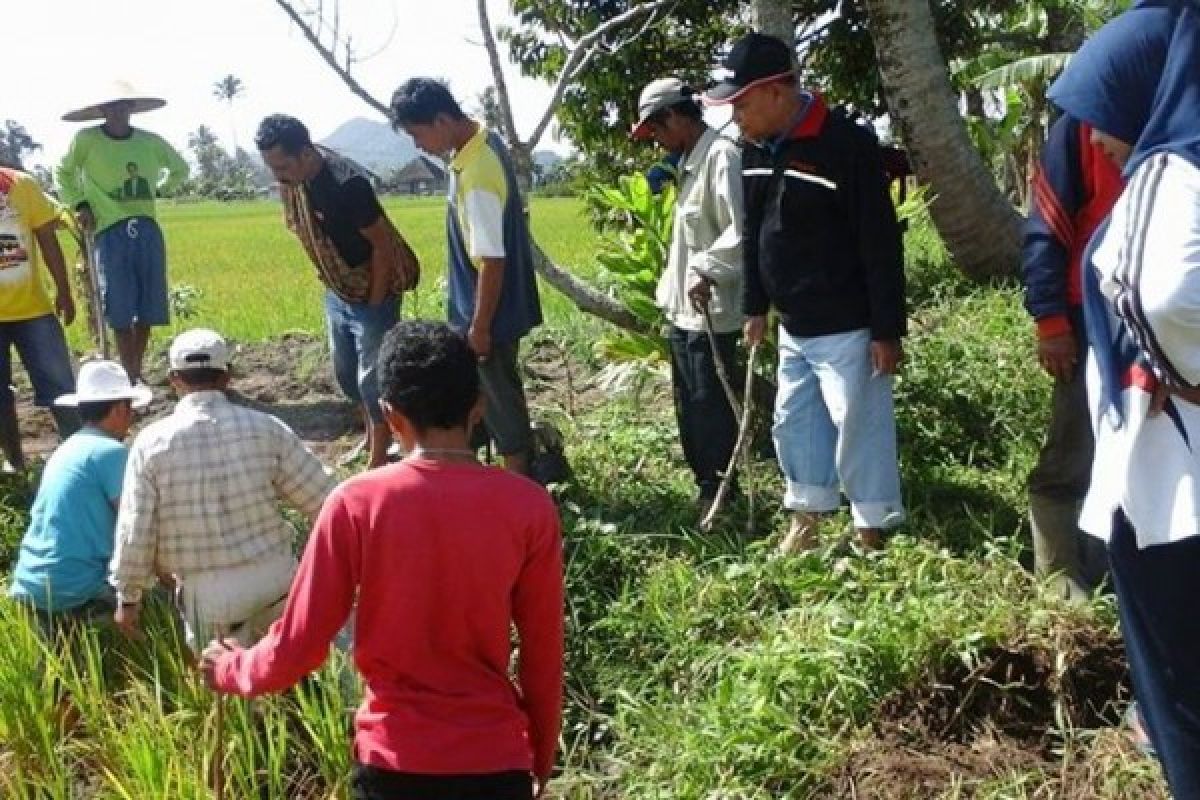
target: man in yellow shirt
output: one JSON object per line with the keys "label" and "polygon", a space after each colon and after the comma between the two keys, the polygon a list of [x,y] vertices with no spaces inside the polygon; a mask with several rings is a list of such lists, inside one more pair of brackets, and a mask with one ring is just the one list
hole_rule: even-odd
{"label": "man in yellow shirt", "polygon": [[[78,414],[72,409],[53,406],[55,398],[73,391],[74,379],[71,356],[56,311],[69,326],[75,315],[64,259],[55,234],[59,211],[30,175],[14,169],[0,168],[0,447],[12,468],[21,469],[24,463],[13,393],[10,354],[14,345],[33,385],[35,404],[52,410],[61,439],[79,429]],[[51,303],[37,266],[43,258],[55,285],[55,301]]]}
{"label": "man in yellow shirt", "polygon": [[173,147],[157,135],[130,125],[130,114],[161,108],[166,103],[162,99],[142,96],[126,83],[116,83],[105,101],[66,113],[62,119],[74,122],[102,119],[104,124],[78,131],[56,175],[64,203],[77,213],[81,227],[94,233],[105,318],[115,334],[120,360],[132,382],[142,380],[142,365],[151,327],[168,324],[168,313],[165,245],[156,218],[155,195],[175,189],[187,176],[189,167]]}

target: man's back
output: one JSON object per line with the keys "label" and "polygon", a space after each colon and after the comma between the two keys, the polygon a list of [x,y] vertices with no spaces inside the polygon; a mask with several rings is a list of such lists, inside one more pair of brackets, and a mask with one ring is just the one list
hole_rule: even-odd
{"label": "man's back", "polygon": [[84,428],[66,440],[47,461],[13,576],[12,595],[29,601],[39,609],[52,611],[69,609],[87,602],[105,589],[108,562],[113,550],[113,534],[116,518],[114,503],[119,498],[127,454],[126,448],[113,438],[93,428]]}
{"label": "man's back", "polygon": [[293,531],[278,509],[278,502],[288,502],[309,516],[316,513],[332,482],[316,459],[283,423],[270,415],[232,404],[221,391],[196,391],[183,396],[173,414],[150,425],[137,436],[130,453],[130,483],[123,498],[117,533],[122,549],[117,578],[131,568],[146,570],[145,559],[155,559],[158,570],[182,573],[244,565],[265,554],[289,551]]}
{"label": "man's back", "polygon": [[[561,690],[562,636],[562,563],[558,516],[546,491],[532,482],[494,467],[419,459],[378,469],[349,480],[330,496],[310,540],[283,619],[251,655],[266,648],[261,664],[240,655],[230,672],[253,679],[256,693],[286,686],[324,658],[328,644],[356,598],[354,658],[367,683],[366,697],[357,718],[356,759],[374,766],[416,774],[475,773],[549,768],[555,742],[534,736],[531,730],[556,731]],[[521,697],[509,679],[510,631],[515,623],[521,640]],[[530,741],[542,743],[543,751],[532,755]]]}

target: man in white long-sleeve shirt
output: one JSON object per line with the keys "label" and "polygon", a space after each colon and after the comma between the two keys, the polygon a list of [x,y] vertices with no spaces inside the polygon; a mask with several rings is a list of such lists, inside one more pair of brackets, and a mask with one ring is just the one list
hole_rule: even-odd
{"label": "man in white long-sleeve shirt", "polygon": [[737,440],[737,421],[719,380],[713,349],[706,332],[704,314],[706,307],[715,335],[716,351],[735,386],[737,381],[737,339],[744,320],[739,306],[742,286],[742,210],[741,155],[737,145],[705,124],[696,92],[676,78],[669,77],[650,82],[641,93],[633,137],[654,140],[666,150],[680,154],[678,169],[678,199],[667,265],[657,287],[656,299],[668,319],[676,413],[684,455],[695,477],[701,514],[712,502]]}
{"label": "man in white long-sleeve shirt", "polygon": [[273,416],[230,403],[224,392],[229,382],[229,350],[224,340],[212,330],[196,329],[179,335],[169,348],[170,380],[181,398],[173,414],[143,429],[131,447],[119,512],[111,579],[118,593],[117,625],[128,634],[136,632],[142,593],[164,575],[175,576],[189,645],[198,651],[215,635],[229,636],[244,645],[253,644],[282,612],[296,565],[292,544],[294,530],[278,509],[281,502],[314,517],[335,482],[320,462],[285,424]]}

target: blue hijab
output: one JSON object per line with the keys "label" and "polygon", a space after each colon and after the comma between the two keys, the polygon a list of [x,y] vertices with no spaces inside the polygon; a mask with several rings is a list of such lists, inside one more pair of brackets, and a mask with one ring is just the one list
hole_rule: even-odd
{"label": "blue hijab", "polygon": [[[1200,52],[1197,0],[1146,0],[1110,22],[1086,42],[1048,93],[1048,98],[1068,114],[1135,146],[1124,175],[1130,176],[1148,156],[1167,149],[1200,164]],[[1107,221],[1093,237],[1084,258],[1084,306],[1087,334],[1101,377],[1100,413],[1114,412],[1113,422],[1119,426],[1123,419],[1122,378],[1137,362],[1149,369],[1125,322],[1113,314],[1099,289],[1098,276],[1091,264],[1092,253],[1107,231]]]}
{"label": "blue hijab", "polygon": [[1166,57],[1150,114],[1126,169],[1126,174],[1130,174],[1149,156],[1162,152],[1169,152],[1187,160],[1200,169],[1200,5],[1194,2],[1185,2],[1180,10]]}
{"label": "blue hijab", "polygon": [[1170,41],[1185,0],[1143,0],[1108,23],[1086,41],[1048,91],[1048,98],[1063,111],[1097,129],[1131,144],[1138,142],[1151,116]]}

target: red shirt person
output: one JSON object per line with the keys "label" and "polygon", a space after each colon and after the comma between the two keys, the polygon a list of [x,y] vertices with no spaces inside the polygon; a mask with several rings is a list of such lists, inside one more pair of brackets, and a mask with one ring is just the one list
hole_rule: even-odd
{"label": "red shirt person", "polygon": [[[250,696],[287,688],[324,662],[333,639],[356,605],[353,659],[367,686],[356,718],[354,796],[388,797],[529,798],[544,787],[553,766],[560,727],[563,663],[563,582],[560,526],[554,504],[544,489],[522,476],[476,463],[468,435],[483,413],[475,359],[464,338],[439,323],[401,322],[386,336],[381,353],[381,392],[387,421],[410,454],[402,462],[352,478],[332,493],[320,513],[302,560],[283,616],[256,647],[245,650],[213,642],[200,665],[210,686],[221,692]],[[521,644],[516,683],[509,675],[514,625]]]}

